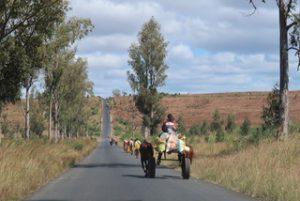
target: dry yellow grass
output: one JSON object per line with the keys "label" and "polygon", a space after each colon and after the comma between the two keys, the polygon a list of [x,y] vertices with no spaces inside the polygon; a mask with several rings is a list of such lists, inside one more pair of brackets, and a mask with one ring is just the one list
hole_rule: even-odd
{"label": "dry yellow grass", "polygon": [[97,143],[95,140],[85,140],[67,140],[57,143],[51,143],[40,140],[24,141],[14,141],[10,140],[2,142],[0,146],[0,200],[18,200],[23,198],[35,190],[60,174],[65,170],[84,157],[94,149]]}
{"label": "dry yellow grass", "polygon": [[224,144],[208,144],[204,142],[200,142],[194,143],[194,148],[196,153],[196,157],[192,166],[192,172],[193,176],[220,184],[227,187],[251,196],[262,198],[269,201],[300,201],[300,136],[295,136],[284,142],[280,141],[265,141],[256,146],[251,146],[241,151],[224,154],[231,146]]}

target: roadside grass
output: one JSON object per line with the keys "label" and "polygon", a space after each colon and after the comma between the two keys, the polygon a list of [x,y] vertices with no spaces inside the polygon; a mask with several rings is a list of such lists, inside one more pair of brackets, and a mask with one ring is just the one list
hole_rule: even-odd
{"label": "roadside grass", "polygon": [[[200,137],[192,144],[195,152],[195,157],[191,167],[191,173],[195,178],[206,180],[216,184],[219,184],[235,191],[237,191],[253,197],[268,201],[300,201],[300,136],[294,136],[286,141],[277,141],[267,140],[263,141],[257,146],[252,145],[242,150],[237,151],[233,151],[232,146],[225,143],[206,143],[204,139]],[[167,160],[162,160],[162,164],[174,169],[181,171],[175,154],[167,155]]]}
{"label": "roadside grass", "polygon": [[[256,145],[249,145],[241,149],[237,149],[236,145],[228,143],[207,143],[203,137],[193,137],[191,145],[194,147],[195,156],[191,168],[191,173],[194,177],[212,182],[253,197],[268,201],[300,201],[300,135],[291,136],[287,141],[279,141],[272,139],[267,139],[260,142]],[[179,165],[176,154],[167,155],[167,160],[162,159],[162,164],[174,169],[181,171]],[[119,143],[120,148],[123,143]]]}
{"label": "roadside grass", "polygon": [[264,140],[257,145],[251,145],[244,149],[237,151],[229,151],[233,150],[231,146],[225,143],[217,143],[209,144],[202,140],[197,140],[193,145],[195,152],[195,159],[192,165],[192,175],[198,178],[213,182],[254,197],[258,197],[270,201],[300,201],[300,135],[289,138],[287,141]]}
{"label": "roadside grass", "polygon": [[61,174],[62,172],[71,167],[77,162],[87,155],[95,148],[97,144],[96,140],[85,139],[71,140],[66,140],[56,143],[52,143],[47,140],[39,139],[34,139],[29,141],[19,140],[4,140],[0,146],[0,200],[19,200],[23,198],[36,190],[40,187]]}

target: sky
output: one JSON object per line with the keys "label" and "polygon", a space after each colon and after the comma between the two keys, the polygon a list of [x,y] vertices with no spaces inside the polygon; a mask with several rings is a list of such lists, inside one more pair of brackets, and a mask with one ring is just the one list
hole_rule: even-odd
{"label": "sky", "polygon": [[[128,64],[128,49],[132,43],[137,41],[137,36],[143,25],[153,16],[161,24],[161,31],[168,43],[167,65],[168,65],[166,85],[158,90],[170,93],[187,93],[191,94],[200,93],[236,92],[249,91],[270,91],[279,79],[279,40],[278,13],[274,0],[265,4],[257,2],[258,9],[253,15],[249,15],[253,10],[248,0],[71,0],[72,9],[68,15],[91,19],[95,27],[94,31],[77,44],[78,55],[87,59],[88,63],[89,78],[94,82],[94,89],[95,95],[105,97],[111,96],[113,89],[119,89],[131,94],[126,73],[131,68]],[[290,86],[292,90],[300,89],[300,74],[297,70],[297,61],[293,54],[290,54]]]}

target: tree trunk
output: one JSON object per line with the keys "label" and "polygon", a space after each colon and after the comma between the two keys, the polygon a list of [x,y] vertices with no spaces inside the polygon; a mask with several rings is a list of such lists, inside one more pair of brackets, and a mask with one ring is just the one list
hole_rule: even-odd
{"label": "tree trunk", "polygon": [[2,113],[1,102],[0,104],[0,144],[1,146],[2,138]]}
{"label": "tree trunk", "polygon": [[53,102],[52,93],[50,93],[49,109],[49,117],[48,122],[49,120],[48,125],[48,138],[51,140],[53,138],[52,133],[52,110]]}
{"label": "tree trunk", "polygon": [[26,87],[26,93],[25,97],[26,101],[25,112],[25,138],[28,139],[30,138],[30,113],[29,115],[30,107],[30,91],[29,93],[30,87],[29,83]]}
{"label": "tree trunk", "polygon": [[147,139],[149,136],[149,128],[148,127],[144,127],[144,137]]}
{"label": "tree trunk", "polygon": [[55,134],[55,140],[57,143],[58,139],[58,134],[59,136],[58,129],[58,111],[59,113],[58,108],[58,103],[59,102],[55,101],[54,106],[54,122],[55,132],[54,130]]}
{"label": "tree trunk", "polygon": [[150,135],[153,136],[154,134],[155,129],[154,126],[153,122],[154,120],[154,114],[153,109],[151,109],[150,116],[151,125],[150,126]]}
{"label": "tree trunk", "polygon": [[280,90],[281,108],[281,112],[280,116],[281,120],[281,124],[280,129],[279,136],[282,140],[288,136],[289,112],[289,103],[288,94],[289,88],[288,90],[289,80],[289,68],[288,47],[288,36],[287,21],[286,6],[284,0],[279,0],[279,9],[280,31]]}
{"label": "tree trunk", "polygon": [[61,129],[60,131],[61,139],[63,140],[65,136],[65,131],[64,133]]}

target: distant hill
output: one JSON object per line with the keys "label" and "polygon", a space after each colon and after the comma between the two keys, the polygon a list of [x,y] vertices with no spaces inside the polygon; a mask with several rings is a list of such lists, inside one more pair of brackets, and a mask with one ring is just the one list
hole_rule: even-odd
{"label": "distant hill", "polygon": [[[185,122],[186,127],[189,128],[194,124],[206,121],[211,121],[212,115],[215,110],[219,110],[221,116],[225,119],[227,115],[231,113],[235,115],[237,124],[241,124],[247,116],[253,125],[258,125],[262,122],[261,118],[262,108],[266,101],[268,92],[241,92],[239,93],[229,93],[207,94],[183,95],[170,95],[166,96],[162,99],[162,103],[167,109],[167,113],[172,113],[177,118],[181,115]],[[131,121],[130,109],[129,109],[132,104],[132,97],[115,97],[112,111],[113,123],[118,118],[122,118],[128,121]],[[300,91],[292,91],[290,94],[290,117],[292,122],[300,123]],[[141,115],[136,115],[135,121],[139,125],[141,125]]]}

